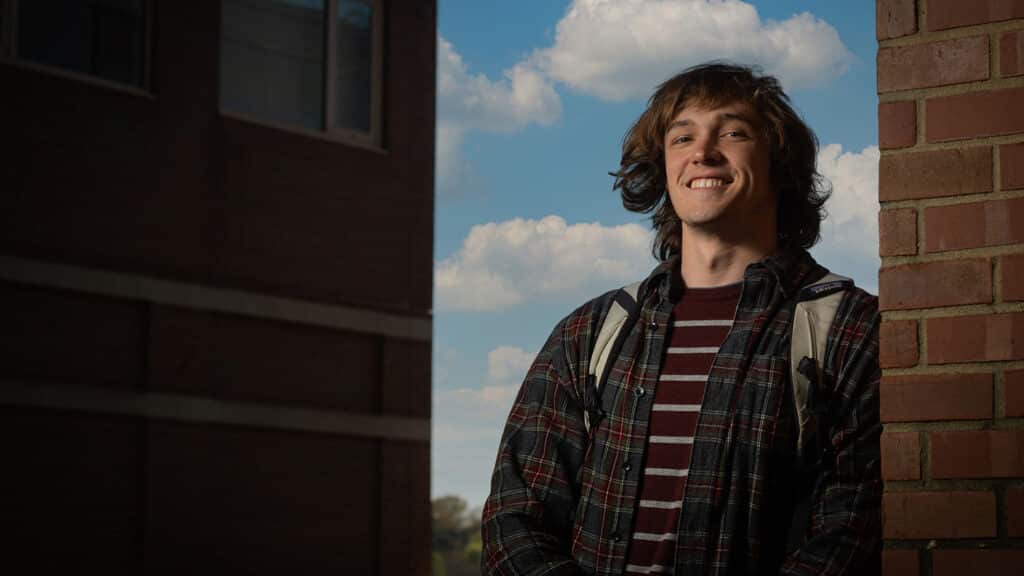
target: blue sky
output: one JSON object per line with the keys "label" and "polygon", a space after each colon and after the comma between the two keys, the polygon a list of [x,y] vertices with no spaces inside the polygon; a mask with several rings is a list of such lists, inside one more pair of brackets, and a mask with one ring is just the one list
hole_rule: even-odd
{"label": "blue sky", "polygon": [[623,209],[608,172],[617,168],[622,138],[657,83],[689,65],[722,58],[761,66],[780,80],[820,141],[819,170],[831,180],[834,190],[822,242],[811,251],[821,263],[875,293],[877,284],[877,147],[874,2],[691,0],[439,0],[438,123],[436,194],[432,495],[458,494],[477,507],[485,499],[500,432],[523,373],[557,321],[588,298],[645,276],[651,267],[649,220]]}

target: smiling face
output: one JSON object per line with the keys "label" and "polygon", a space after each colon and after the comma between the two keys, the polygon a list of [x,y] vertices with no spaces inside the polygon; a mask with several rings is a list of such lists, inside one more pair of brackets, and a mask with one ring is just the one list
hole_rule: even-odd
{"label": "smiling face", "polygon": [[728,240],[743,239],[744,235],[775,235],[777,206],[776,193],[771,181],[771,145],[761,126],[760,116],[749,104],[739,102],[718,106],[685,105],[670,123],[664,137],[664,158],[668,192],[675,212],[683,223],[683,234],[697,229]]}

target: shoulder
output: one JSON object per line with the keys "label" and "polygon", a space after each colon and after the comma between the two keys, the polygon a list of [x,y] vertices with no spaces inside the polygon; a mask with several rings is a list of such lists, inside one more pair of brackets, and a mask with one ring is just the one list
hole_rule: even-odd
{"label": "shoulder", "polygon": [[837,311],[836,322],[845,326],[858,326],[867,331],[874,331],[877,340],[877,330],[880,320],[880,316],[877,297],[861,288],[854,285],[847,289]]}
{"label": "shoulder", "polygon": [[837,310],[828,337],[826,358],[830,358],[831,372],[858,380],[876,380],[879,372],[879,337],[880,315],[878,307],[878,297],[854,285],[846,290]]}
{"label": "shoulder", "polygon": [[[670,261],[659,264],[645,279],[609,290],[583,303],[558,322],[554,327],[541,353],[551,355],[559,352],[572,368],[587,364],[592,349],[603,324],[613,306],[616,302],[629,308],[628,312],[632,312],[636,307],[646,305],[637,302],[645,302],[652,291],[667,289],[666,278],[672,277],[667,273],[679,265]],[[635,295],[625,296],[624,288],[638,284]],[[552,357],[551,361],[560,361]]]}
{"label": "shoulder", "polygon": [[577,348],[582,344],[587,344],[594,338],[615,299],[621,288],[617,288],[608,291],[583,303],[559,321],[556,325],[549,338],[549,345],[555,340],[564,347]]}
{"label": "shoulder", "polygon": [[863,330],[876,329],[880,319],[878,305],[878,298],[855,284],[854,280],[839,273],[834,273],[819,264],[805,252],[802,256],[800,264],[804,266],[801,280],[798,283],[799,289],[798,301],[813,300],[839,292],[842,296],[836,306],[832,324],[832,333],[839,332],[838,336],[852,336]]}

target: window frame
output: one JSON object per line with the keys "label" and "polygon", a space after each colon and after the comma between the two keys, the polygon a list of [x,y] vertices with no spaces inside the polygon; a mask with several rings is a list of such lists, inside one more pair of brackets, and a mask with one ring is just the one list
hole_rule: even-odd
{"label": "window frame", "polygon": [[13,59],[14,35],[14,21],[16,17],[15,0],[0,0],[0,13],[3,17],[2,25],[0,25],[0,58],[9,59]]}
{"label": "window frame", "polygon": [[20,57],[17,52],[18,27],[17,22],[19,0],[0,0],[0,9],[4,16],[4,22],[0,29],[0,61],[22,68],[82,82],[88,84],[114,89],[136,95],[151,97],[155,95],[153,87],[153,57],[155,0],[141,0],[144,12],[143,21],[143,45],[142,62],[143,66],[142,85],[130,84],[56,66],[38,62]]}
{"label": "window frame", "polygon": [[[324,31],[322,79],[324,83],[322,97],[322,123],[319,130],[224,109],[218,96],[218,109],[221,116],[250,123],[262,125],[287,132],[356,146],[377,152],[386,152],[383,134],[383,98],[385,14],[383,0],[367,0],[373,9],[371,49],[370,113],[370,130],[366,132],[333,126],[337,116],[337,101],[336,53],[337,30],[334,24],[337,14],[337,0],[322,0],[324,4]],[[223,35],[223,1],[220,1],[221,33]],[[222,36],[218,46],[223,47]]]}
{"label": "window frame", "polygon": [[338,0],[325,0],[327,7],[325,22],[324,97],[324,132],[335,134],[344,139],[371,146],[381,146],[381,121],[383,66],[383,25],[384,17],[382,0],[367,0],[373,12],[371,23],[371,49],[370,108],[370,130],[366,132],[351,129],[336,127],[335,122],[337,115],[337,61],[337,29],[336,23]]}

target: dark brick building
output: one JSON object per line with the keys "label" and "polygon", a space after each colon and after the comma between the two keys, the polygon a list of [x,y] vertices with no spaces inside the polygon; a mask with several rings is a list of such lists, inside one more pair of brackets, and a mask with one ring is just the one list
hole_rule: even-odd
{"label": "dark brick building", "polygon": [[225,0],[221,2],[138,0],[0,0],[0,322],[0,440],[5,564],[35,566],[34,573],[262,573],[426,574],[430,561],[429,442],[435,47],[434,0]]}

